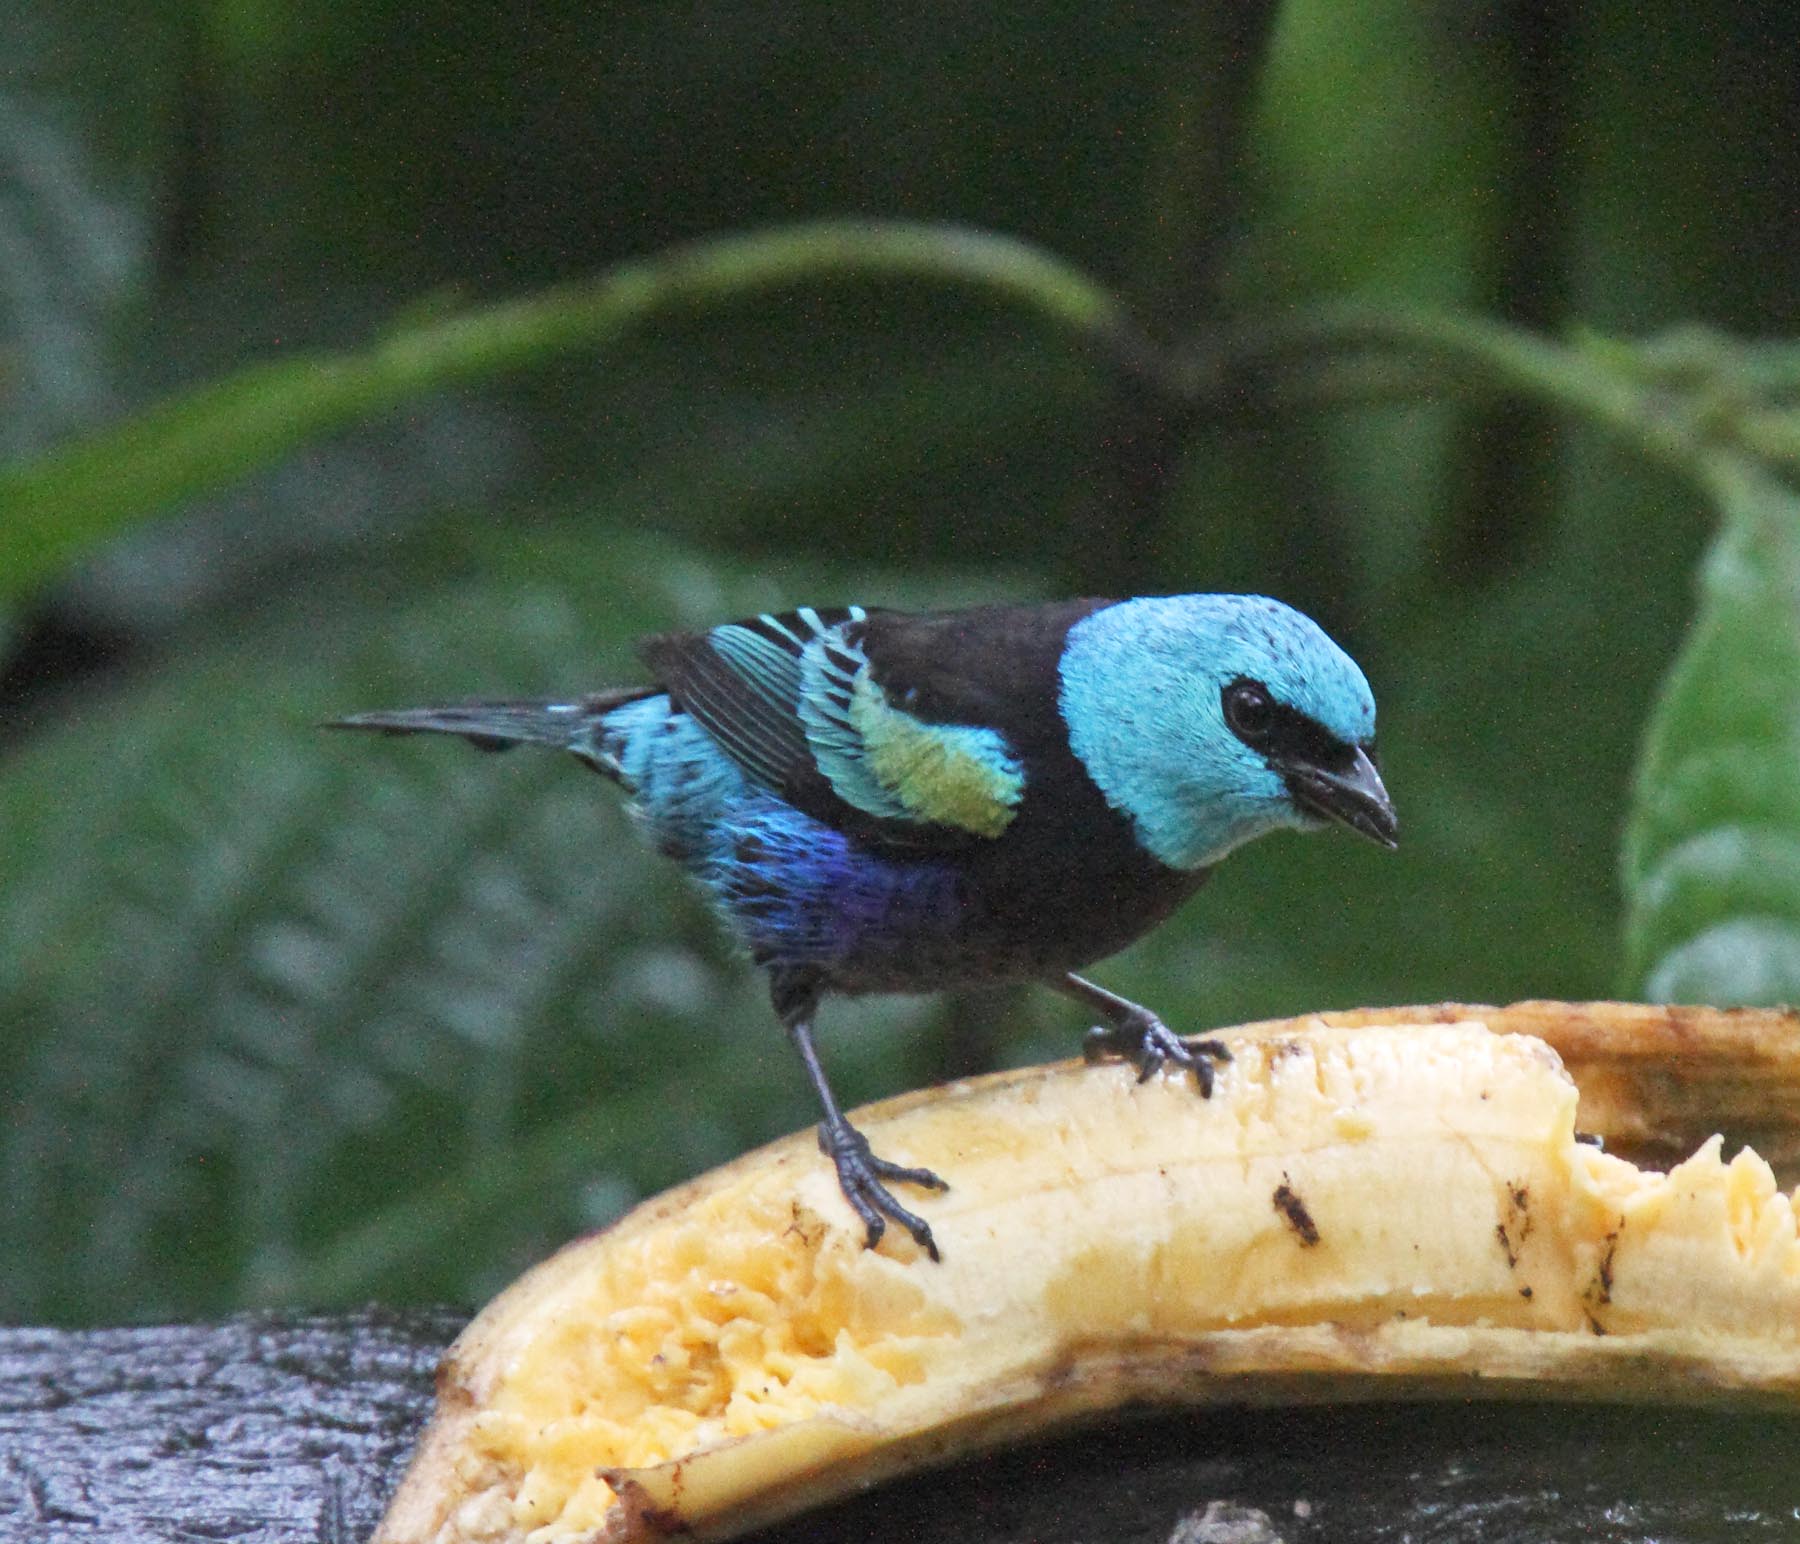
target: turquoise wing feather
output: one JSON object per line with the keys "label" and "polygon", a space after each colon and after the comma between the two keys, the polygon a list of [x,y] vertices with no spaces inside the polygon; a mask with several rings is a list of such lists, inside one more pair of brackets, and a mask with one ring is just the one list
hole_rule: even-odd
{"label": "turquoise wing feather", "polygon": [[990,838],[1000,835],[1013,820],[1024,789],[1024,773],[1001,733],[988,727],[929,723],[894,705],[860,650],[844,641],[821,641],[803,654],[799,712],[816,765],[840,798],[865,812],[886,819],[929,823]]}
{"label": "turquoise wing feather", "polygon": [[1023,769],[1000,732],[985,726],[928,722],[896,705],[864,652],[861,627],[869,615],[862,607],[767,614],[700,633],[653,639],[643,651],[662,684],[751,778],[822,819],[907,845],[1002,835],[1015,816],[1026,785]]}

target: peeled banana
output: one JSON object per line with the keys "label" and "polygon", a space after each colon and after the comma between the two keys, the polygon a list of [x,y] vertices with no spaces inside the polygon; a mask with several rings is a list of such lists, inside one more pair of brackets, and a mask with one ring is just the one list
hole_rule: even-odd
{"label": "peeled banana", "polygon": [[[854,1119],[884,1157],[944,1173],[953,1188],[917,1199],[944,1251],[935,1265],[897,1228],[872,1252],[810,1132],[777,1142],[645,1204],[605,1232],[567,1247],[500,1295],[460,1336],[439,1374],[439,1408],[374,1544],[728,1537],[892,1474],[1134,1402],[1256,1401],[1434,1393],[1800,1402],[1800,1241],[1794,1205],[1765,1161],[1747,1148],[1727,1161],[1715,1136],[1665,1173],[1644,1170],[1576,1136],[1594,1128],[1556,1051],[1525,1027],[1564,1037],[1606,1072],[1607,1123],[1624,1130],[1636,1107],[1623,1042],[1666,1034],[1669,1010],[1533,1003],[1509,1010],[1390,1010],[1256,1025],[1224,1036],[1234,1053],[1207,1102],[1176,1072],[1139,1084],[1128,1066],[1068,1063],[974,1079],[865,1108]],[[1744,1020],[1720,1019],[1707,1034],[1753,1062]]]}

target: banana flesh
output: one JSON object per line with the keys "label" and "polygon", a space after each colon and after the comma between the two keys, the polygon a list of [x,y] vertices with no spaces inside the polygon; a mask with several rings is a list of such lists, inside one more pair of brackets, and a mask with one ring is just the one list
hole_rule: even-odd
{"label": "banana flesh", "polygon": [[473,1321],[445,1359],[436,1414],[374,1544],[457,1544],[727,1537],[894,1474],[1135,1402],[1207,1403],[1430,1394],[1800,1402],[1800,1244],[1794,1202],[1754,1151],[1726,1158],[1716,1137],[1663,1174],[1578,1141],[1578,1089],[1544,1039],[1491,1029],[1545,1028],[1561,1005],[1533,1004],[1516,1024],[1494,1010],[1402,1010],[1259,1025],[1225,1037],[1234,1053],[1208,1102],[1175,1073],[1138,1085],[1131,1068],[1067,1063],[976,1079],[874,1105],[855,1116],[879,1153],[944,1173],[953,1189],[917,1199],[944,1251],[936,1266],[897,1228],[872,1252],[809,1132],[777,1142],[656,1199],[526,1274]]}
{"label": "banana flesh", "polygon": [[[1555,1048],[1580,1092],[1580,1130],[1604,1137],[1607,1148],[1640,1164],[1665,1169],[1679,1162],[1715,1131],[1725,1133],[1728,1146],[1750,1145],[1766,1160],[1787,1187],[1800,1181],[1800,1013],[1787,1009],[1734,1009],[1607,1002],[1525,1001],[1501,1008],[1450,1003],[1418,1008],[1355,1010],[1319,1015],[1319,1022],[1348,1027],[1368,1023],[1481,1021],[1496,1032],[1534,1034]],[[1243,1033],[1284,1032],[1286,1021],[1244,1027]]]}

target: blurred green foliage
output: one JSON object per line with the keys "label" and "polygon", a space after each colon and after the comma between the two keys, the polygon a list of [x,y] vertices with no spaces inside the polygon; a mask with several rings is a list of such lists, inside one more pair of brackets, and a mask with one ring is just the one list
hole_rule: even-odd
{"label": "blurred green foliage", "polygon": [[[1646,992],[1727,1002],[1800,999],[1800,710],[1797,300],[1800,22],[1775,3],[1263,3],[1029,10],[773,3],[495,9],[438,1],[69,4],[0,16],[0,313],[0,1210],[0,1316],[73,1321],[213,1312],[250,1302],[475,1299],[566,1235],[814,1113],[755,980],[674,875],[638,847],[609,790],[570,763],[328,737],[311,726],[338,712],[469,694],[578,690],[630,677],[632,636],[782,604],[1222,588],[1270,591],[1319,616],[1370,672],[1406,845],[1393,859],[1346,841],[1269,841],[1224,868],[1195,905],[1104,973],[1184,1028],[1360,1002]],[[833,1077],[852,1101],[974,1067],[1069,1053],[1080,1027],[1047,993],[837,1005],[822,1026]]]}
{"label": "blurred green foliage", "polygon": [[1734,1001],[1776,1002],[1800,999],[1800,685],[1800,495],[1762,467],[1726,462],[1714,466],[1715,490],[1724,514],[1723,530],[1703,568],[1701,603],[1690,638],[1656,708],[1639,773],[1639,794],[1625,849],[1625,877],[1630,900],[1625,977],[1659,1000],[1690,1001],[1724,994]]}

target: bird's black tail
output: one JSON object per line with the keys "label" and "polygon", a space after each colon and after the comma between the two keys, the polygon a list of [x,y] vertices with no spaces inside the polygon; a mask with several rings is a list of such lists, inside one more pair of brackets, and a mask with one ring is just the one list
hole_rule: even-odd
{"label": "bird's black tail", "polygon": [[[571,751],[602,766],[598,731],[601,718],[617,707],[661,693],[657,686],[638,686],[561,700],[474,701],[458,704],[361,713],[330,721],[322,727],[374,731],[389,734],[441,733],[459,735],[482,750],[507,750],[518,744],[537,744]],[[616,771],[615,767],[603,765],[603,770]]]}

